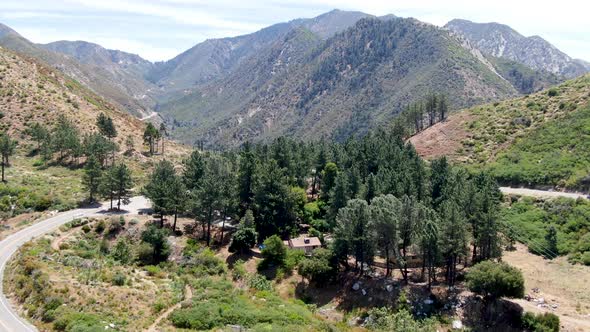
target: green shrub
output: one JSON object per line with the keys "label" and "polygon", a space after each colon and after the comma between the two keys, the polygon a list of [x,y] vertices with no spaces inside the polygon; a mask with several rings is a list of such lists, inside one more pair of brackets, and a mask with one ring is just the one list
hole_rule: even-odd
{"label": "green shrub", "polygon": [[264,247],[261,253],[264,258],[265,265],[272,263],[281,266],[285,261],[287,253],[287,250],[281,238],[277,235],[273,235],[265,240],[263,243]]}
{"label": "green shrub", "polygon": [[395,313],[385,308],[372,308],[367,313],[368,317],[366,327],[372,330],[381,331],[412,332],[432,332],[436,331],[436,323],[432,320],[425,320],[419,321],[414,318],[409,311],[403,309]]}
{"label": "green shrub", "polygon": [[98,234],[102,234],[104,231],[106,227],[105,223],[102,219],[101,221],[99,221],[95,227],[95,232]]}
{"label": "green shrub", "polygon": [[82,228],[83,232],[85,233],[89,233],[91,230],[90,226],[86,225],[85,224]]}
{"label": "green shrub", "polygon": [[548,90],[547,93],[548,96],[551,97],[557,96],[559,93],[557,89],[553,88],[552,88]]}
{"label": "green shrub", "polygon": [[493,299],[500,297],[519,298],[524,297],[524,279],[521,272],[516,268],[512,267],[505,263],[497,263],[490,261],[485,261],[472,266],[466,276],[468,288],[473,292]]}
{"label": "green shrub", "polygon": [[112,284],[115,286],[124,286],[126,282],[126,276],[120,272],[118,272],[113,276],[112,280]]}
{"label": "green shrub", "polygon": [[238,260],[234,263],[232,271],[232,278],[234,281],[241,280],[245,278],[247,274],[247,272],[244,266],[244,262],[242,260]]}
{"label": "green shrub", "polygon": [[145,266],[144,268],[149,276],[159,276],[161,273],[161,268],[158,266],[148,265],[150,266]]}
{"label": "green shrub", "polygon": [[248,285],[250,288],[262,291],[271,291],[272,289],[272,283],[262,275],[258,274],[252,274],[248,279]]}
{"label": "green shrub", "polygon": [[54,323],[54,328],[59,331],[76,332],[104,332],[104,325],[99,317],[95,315],[84,313],[68,313],[60,316]]}
{"label": "green shrub", "polygon": [[118,261],[123,264],[127,264],[132,261],[130,260],[132,259],[131,250],[129,246],[128,241],[125,239],[119,239],[114,247],[111,252],[111,256],[117,261]]}
{"label": "green shrub", "polygon": [[530,312],[526,312],[522,318],[522,323],[523,327],[531,331],[536,332],[558,332],[560,329],[560,321],[558,316],[552,313],[535,314]]}
{"label": "green shrub", "polygon": [[199,253],[192,256],[185,264],[195,276],[200,277],[210,275],[219,275],[224,273],[226,268],[226,264],[220,258],[216,257],[214,252],[212,252],[208,247]]}

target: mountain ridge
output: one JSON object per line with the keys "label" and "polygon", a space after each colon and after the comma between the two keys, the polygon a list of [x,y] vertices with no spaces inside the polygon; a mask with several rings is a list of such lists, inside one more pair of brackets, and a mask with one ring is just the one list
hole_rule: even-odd
{"label": "mountain ridge", "polygon": [[556,47],[541,37],[536,35],[528,37],[522,35],[508,25],[495,22],[485,23],[477,23],[463,19],[455,19],[448,22],[444,27],[463,36],[484,53],[496,57],[504,58],[519,62],[537,70],[543,70],[569,78],[573,78],[590,71],[590,68],[585,66],[582,61],[574,59],[561,51]]}

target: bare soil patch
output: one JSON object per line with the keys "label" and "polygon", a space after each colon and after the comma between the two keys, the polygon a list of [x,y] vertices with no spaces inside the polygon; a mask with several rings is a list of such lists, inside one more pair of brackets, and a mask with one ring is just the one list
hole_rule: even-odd
{"label": "bare soil patch", "polygon": [[472,116],[466,112],[452,114],[446,121],[440,122],[410,138],[409,140],[415,147],[419,155],[427,159],[434,159],[438,157],[445,156],[449,157],[453,159],[458,157],[457,150],[462,147],[462,141],[469,136],[464,124],[471,120]]}
{"label": "bare soil patch", "polygon": [[[540,312],[552,312],[560,317],[563,331],[590,331],[590,267],[570,264],[564,256],[553,260],[548,260],[530,253],[524,245],[518,243],[515,251],[506,251],[503,258],[510,265],[520,268],[525,278],[525,293],[537,299],[541,298],[548,306],[539,306],[538,302],[523,300],[513,300],[527,311]],[[534,291],[537,287],[539,292]],[[556,304],[556,308],[551,307]]]}

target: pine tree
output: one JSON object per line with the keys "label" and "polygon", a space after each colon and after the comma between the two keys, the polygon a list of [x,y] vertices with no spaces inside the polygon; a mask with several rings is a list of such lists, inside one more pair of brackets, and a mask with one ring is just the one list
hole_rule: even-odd
{"label": "pine tree", "polygon": [[337,218],[337,226],[335,236],[337,242],[344,242],[344,247],[348,248],[348,253],[354,255],[356,268],[360,268],[360,274],[364,273],[365,264],[371,263],[374,255],[374,246],[373,235],[369,226],[370,222],[370,214],[369,207],[366,201],[359,199],[354,199],[349,201],[345,207],[339,210]]}
{"label": "pine tree", "polygon": [[335,184],[336,178],[338,175],[338,166],[334,163],[331,162],[326,164],[322,173],[322,182],[321,186],[322,190],[321,197],[325,202],[329,202],[330,198],[330,192]]}
{"label": "pine tree", "polygon": [[117,136],[117,131],[113,121],[111,117],[107,116],[103,113],[101,113],[97,118],[96,124],[99,130],[99,133],[104,136],[110,139],[111,140]]}
{"label": "pine tree", "polygon": [[176,175],[173,164],[166,160],[163,160],[157,164],[153,172],[150,176],[148,184],[144,188],[145,195],[152,201],[153,207],[155,212],[161,215],[160,226],[164,227],[164,219],[165,215],[169,215],[174,213],[174,207],[171,202],[175,199],[173,198],[180,193],[173,191],[171,184],[175,183]]}
{"label": "pine tree", "polygon": [[160,124],[159,131],[159,136],[161,140],[162,148],[162,155],[164,155],[165,151],[164,152],[165,144],[165,137],[169,136],[168,135],[166,127],[164,123],[163,122]]}
{"label": "pine tree", "polygon": [[44,142],[49,138],[49,133],[48,129],[39,123],[36,122],[31,126],[25,130],[26,134],[31,137],[31,139],[37,143],[36,151],[41,151],[41,147]]}
{"label": "pine tree", "polygon": [[338,212],[341,208],[345,207],[347,203],[350,198],[349,189],[348,178],[345,172],[341,172],[336,178],[335,185],[330,196],[331,198],[329,204],[328,219],[331,224],[334,225]]}
{"label": "pine tree", "polygon": [[446,96],[442,95],[440,95],[438,99],[437,111],[439,115],[439,119],[441,122],[445,120],[447,116],[448,110],[448,105]]}
{"label": "pine tree", "polygon": [[407,263],[408,249],[413,243],[418,226],[419,218],[418,214],[420,207],[414,198],[406,196],[403,196],[401,200],[401,210],[399,216],[400,217],[398,226],[400,241],[399,246],[401,250],[401,255],[398,260],[398,264],[404,280],[408,281],[408,268]]}
{"label": "pine tree", "polygon": [[77,129],[71,121],[62,115],[58,119],[56,126],[53,130],[52,139],[51,141],[53,146],[52,150],[59,153],[60,161],[63,161],[67,157],[75,157],[81,149],[81,144],[79,138],[79,133]]}
{"label": "pine tree", "polygon": [[460,206],[453,200],[446,200],[441,206],[441,224],[439,237],[441,254],[444,259],[446,266],[446,279],[449,286],[454,286],[456,275],[456,268],[459,259],[465,256],[467,240],[466,222],[464,216],[460,210]]}
{"label": "pine tree", "polygon": [[114,195],[117,200],[117,208],[120,212],[121,208],[122,202],[124,205],[129,204],[131,195],[130,191],[133,185],[133,181],[131,175],[131,171],[125,164],[121,163],[122,164],[115,165],[111,168],[113,179],[114,177]]}
{"label": "pine tree", "polygon": [[195,150],[191,153],[190,157],[183,161],[184,170],[182,176],[183,181],[186,188],[190,191],[195,191],[199,188],[204,172],[204,161],[201,151]]}
{"label": "pine tree", "polygon": [[392,257],[400,257],[399,252],[400,238],[399,227],[400,213],[402,209],[402,202],[392,195],[377,196],[371,201],[370,210],[371,223],[370,226],[374,234],[375,242],[380,249],[381,255],[385,255],[386,263],[386,274],[388,277],[391,273],[390,265]]}
{"label": "pine tree", "polygon": [[11,139],[7,133],[0,133],[0,153],[1,161],[0,159],[1,169],[1,178],[2,182],[6,182],[5,175],[5,167],[10,167],[9,157],[13,155],[16,149],[17,143],[16,141]]}
{"label": "pine tree", "polygon": [[225,191],[226,189],[221,183],[231,176],[231,170],[228,161],[220,156],[212,155],[205,160],[205,165],[203,177],[200,183],[200,186],[195,196],[197,201],[196,206],[207,225],[206,234],[205,232],[207,245],[209,247],[211,240],[211,226],[213,222],[214,212],[219,211],[223,209]]}
{"label": "pine tree", "polygon": [[242,214],[246,211],[252,208],[252,205],[254,194],[253,188],[256,175],[256,159],[250,143],[246,142],[243,146],[240,152],[239,157],[238,180],[238,190],[240,205],[240,214]]}
{"label": "pine tree", "polygon": [[150,156],[154,154],[155,150],[155,145],[157,141],[159,138],[159,132],[154,126],[152,123],[148,123],[144,131],[143,137],[144,141],[144,144],[148,145],[149,149],[149,152]]}
{"label": "pine tree", "polygon": [[84,187],[89,193],[89,202],[92,203],[95,201],[95,195],[98,191],[100,183],[100,178],[102,174],[101,166],[98,161],[94,156],[90,156],[87,160],[84,169],[84,173],[82,179],[82,183]]}
{"label": "pine tree", "polygon": [[260,171],[255,182],[253,204],[256,221],[256,228],[261,240],[269,236],[276,234],[286,235],[295,229],[297,215],[295,209],[295,203],[284,170],[280,168],[274,159],[270,159],[266,165]]}

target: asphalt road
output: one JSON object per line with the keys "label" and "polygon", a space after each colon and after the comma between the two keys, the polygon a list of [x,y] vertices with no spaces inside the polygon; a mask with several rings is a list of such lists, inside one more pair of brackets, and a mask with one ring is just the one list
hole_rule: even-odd
{"label": "asphalt road", "polygon": [[588,199],[588,196],[584,194],[566,192],[552,191],[548,191],[531,189],[521,188],[501,187],[500,190],[505,194],[510,194],[526,196],[539,197],[551,198],[558,197],[565,197],[575,199],[581,198]]}
{"label": "asphalt road", "polygon": [[108,213],[108,204],[87,208],[83,208],[60,213],[43,221],[37,223],[16,233],[11,235],[0,242],[0,332],[29,332],[38,330],[26,320],[20,317],[5,296],[3,292],[3,282],[4,270],[11,257],[17,250],[21,246],[32,239],[54,231],[62,225],[76,218],[106,215],[137,215],[142,210],[150,208],[149,200],[141,196],[131,198],[130,204],[122,207],[123,211],[114,213]]}

